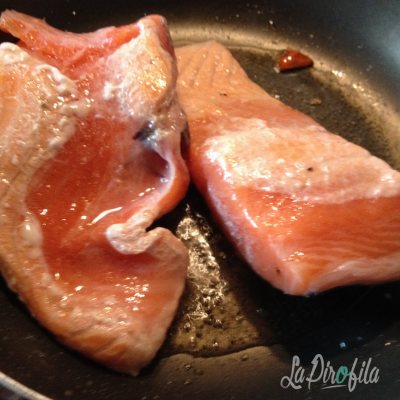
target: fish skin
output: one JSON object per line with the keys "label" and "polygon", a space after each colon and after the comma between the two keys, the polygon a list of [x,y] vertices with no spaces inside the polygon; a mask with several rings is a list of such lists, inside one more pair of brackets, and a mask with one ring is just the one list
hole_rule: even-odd
{"label": "fish skin", "polygon": [[193,181],[206,200],[214,215],[241,255],[259,275],[284,292],[294,295],[305,295],[352,283],[372,283],[400,278],[400,173],[392,169],[383,161],[370,155],[366,150],[328,132],[311,118],[279,102],[250,80],[228,50],[218,43],[212,41],[183,47],[176,50],[179,74],[178,85],[178,98],[188,118],[191,137],[189,168]]}
{"label": "fish skin", "polygon": [[[82,36],[55,30],[42,21],[13,11],[2,13],[0,28],[22,39],[34,37],[34,43],[4,44],[0,45],[0,159],[2,180],[0,186],[0,269],[10,288],[15,291],[36,319],[64,344],[117,371],[135,375],[153,359],[165,338],[184,288],[189,260],[187,248],[170,232],[162,227],[146,231],[154,220],[174,208],[185,194],[189,183],[187,167],[181,156],[181,133],[187,129],[187,122],[176,100],[176,63],[165,20],[158,16],[147,17],[128,27],[108,28]],[[81,48],[80,56],[72,61],[67,51],[69,42]],[[147,135],[138,135],[146,127]],[[85,45],[92,53],[85,53]],[[76,200],[76,209],[70,205]]]}

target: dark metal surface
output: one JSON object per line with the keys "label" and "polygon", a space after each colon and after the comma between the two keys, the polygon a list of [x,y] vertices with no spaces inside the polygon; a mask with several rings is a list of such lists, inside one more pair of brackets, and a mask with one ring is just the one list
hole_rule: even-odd
{"label": "dark metal surface", "polygon": [[[37,324],[4,283],[0,282],[0,369],[6,376],[0,376],[4,387],[0,391],[0,399],[39,399],[38,395],[15,384],[9,377],[51,399],[194,399],[377,399],[397,399],[400,392],[400,283],[396,282],[372,287],[356,286],[337,289],[309,298],[286,296],[258,278],[236,255],[232,247],[221,234],[195,189],[191,188],[187,197],[178,208],[159,223],[171,228],[198,254],[197,263],[208,254],[215,258],[218,277],[224,288],[222,304],[210,295],[209,323],[193,323],[187,333],[183,331],[191,300],[200,294],[190,280],[182,303],[168,339],[154,362],[137,378],[120,375],[94,364],[55,342],[50,334]],[[42,18],[58,28],[79,32],[93,30],[104,26],[130,23],[145,14],[156,13],[164,15],[169,19],[171,30],[177,43],[218,38],[226,43],[253,80],[286,103],[310,115],[329,129],[363,146],[398,167],[400,163],[395,139],[387,135],[386,115],[381,109],[397,109],[400,105],[400,59],[397,22],[400,11],[400,3],[393,1],[382,3],[370,0],[300,1],[279,0],[246,2],[200,1],[196,3],[180,0],[166,1],[96,1],[82,0],[44,1],[0,0],[0,9],[11,8]],[[379,368],[379,383],[359,383],[351,393],[347,387],[324,389],[322,381],[313,383],[309,389],[305,381],[300,389],[280,387],[281,378],[291,374],[292,356],[298,355],[307,375],[311,372],[313,358],[320,353],[336,370],[341,366],[351,367],[358,357],[358,372],[362,362],[371,358],[371,367]],[[273,70],[278,50],[289,45],[309,51],[316,62],[315,72],[308,70],[279,75]],[[348,75],[357,86],[371,88],[377,97],[361,95],[347,83],[328,78],[334,68]],[[207,239],[207,250],[179,230],[186,217],[191,231]],[[193,334],[197,344],[193,346],[186,340]],[[0,40],[11,39],[3,34]]]}

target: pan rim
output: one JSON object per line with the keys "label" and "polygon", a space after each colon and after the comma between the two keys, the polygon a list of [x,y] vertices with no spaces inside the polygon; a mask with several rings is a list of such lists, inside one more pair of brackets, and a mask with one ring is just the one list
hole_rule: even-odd
{"label": "pan rim", "polygon": [[14,395],[18,395],[18,398],[13,397],[14,400],[52,400],[48,397],[44,396],[13,379],[7,375],[0,371],[0,396],[2,393],[2,388],[10,392]]}

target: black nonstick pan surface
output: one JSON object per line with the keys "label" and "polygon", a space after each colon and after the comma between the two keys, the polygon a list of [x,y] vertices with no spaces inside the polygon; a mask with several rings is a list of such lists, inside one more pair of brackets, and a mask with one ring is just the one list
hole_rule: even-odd
{"label": "black nonstick pan surface", "polygon": [[[1,279],[0,286],[0,399],[69,399],[118,400],[183,399],[187,400],[224,399],[398,399],[400,395],[400,281],[371,286],[362,285],[340,288],[306,298],[285,295],[257,277],[237,255],[231,244],[225,239],[195,188],[191,187],[187,196],[175,210],[157,223],[175,232],[191,250],[191,264],[185,293],[167,339],[153,363],[136,378],[115,373],[87,360],[56,342],[50,333],[39,326]],[[252,79],[282,101],[313,117],[327,128],[362,146],[400,170],[400,124],[397,110],[400,106],[400,2],[393,0],[382,2],[375,0],[341,0],[197,1],[170,0],[106,1],[71,0],[45,1],[0,0],[0,10],[10,8],[41,18],[57,28],[77,32],[91,31],[105,26],[128,24],[147,14],[157,13],[167,17],[175,44],[180,45],[202,40],[215,39],[227,45]],[[299,49],[313,58],[314,68],[279,74],[275,71],[278,55],[287,48]],[[354,369],[358,382],[349,391],[348,378],[341,387],[319,379],[322,363],[336,372]],[[321,355],[313,382],[299,381],[303,367],[305,378],[310,375],[317,355]],[[295,355],[300,361],[292,376],[292,365]],[[13,40],[8,35],[0,34],[0,41]]]}

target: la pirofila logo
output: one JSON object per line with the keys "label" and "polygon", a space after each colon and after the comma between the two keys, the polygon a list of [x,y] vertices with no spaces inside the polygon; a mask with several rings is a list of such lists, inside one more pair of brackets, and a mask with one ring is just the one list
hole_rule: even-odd
{"label": "la pirofila logo", "polygon": [[372,365],[372,357],[360,363],[356,357],[350,369],[346,366],[341,366],[336,369],[331,365],[329,360],[326,364],[321,354],[317,354],[311,362],[312,366],[310,374],[306,377],[306,371],[300,364],[300,358],[296,355],[293,357],[291,375],[282,377],[280,384],[283,389],[301,389],[306,385],[310,390],[312,385],[320,385],[321,389],[331,389],[343,387],[347,387],[349,392],[355,391],[357,384],[366,384],[377,383],[379,380],[379,369]]}

